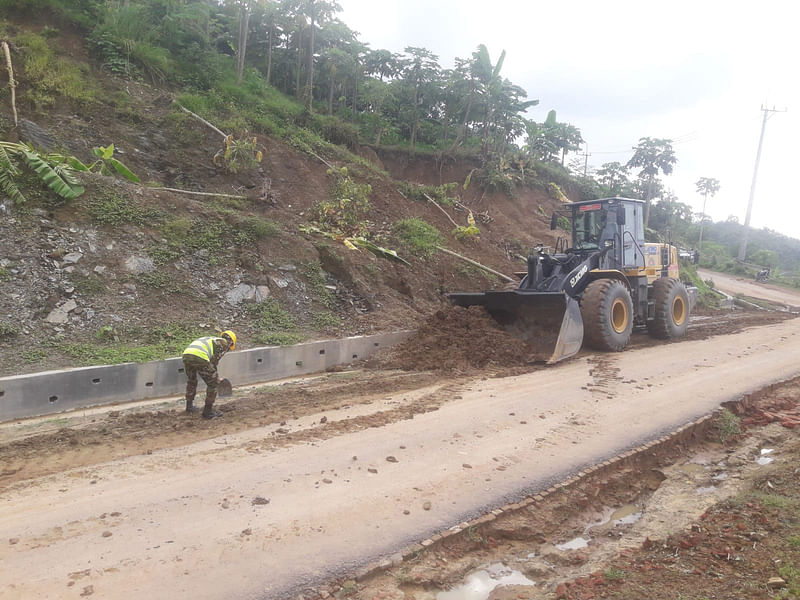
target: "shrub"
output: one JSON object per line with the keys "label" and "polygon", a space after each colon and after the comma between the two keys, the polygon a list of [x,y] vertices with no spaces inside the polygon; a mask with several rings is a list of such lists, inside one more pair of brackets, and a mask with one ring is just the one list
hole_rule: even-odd
{"label": "shrub", "polygon": [[315,220],[320,224],[321,228],[330,231],[335,231],[350,236],[363,234],[365,227],[364,219],[370,208],[369,196],[373,188],[368,184],[360,184],[352,180],[348,173],[347,168],[332,169],[327,172],[334,176],[335,180],[330,193],[330,200],[322,201],[315,205],[313,211]]}
{"label": "shrub", "polygon": [[393,228],[394,234],[397,238],[406,248],[410,252],[423,258],[428,258],[435,252],[436,246],[444,243],[444,239],[440,232],[434,227],[423,220],[418,218],[407,218],[399,221],[395,223]]}
{"label": "shrub", "polygon": [[426,195],[440,205],[451,206],[456,198],[450,197],[449,192],[459,186],[455,182],[443,184],[439,186],[424,185],[407,182],[401,182],[399,188],[400,193],[407,198],[423,202],[427,202]]}

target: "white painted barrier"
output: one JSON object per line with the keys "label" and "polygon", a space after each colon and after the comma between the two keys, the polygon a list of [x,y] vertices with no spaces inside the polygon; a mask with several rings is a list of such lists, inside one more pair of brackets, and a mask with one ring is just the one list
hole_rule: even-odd
{"label": "white painted barrier", "polygon": [[[89,367],[45,372],[0,378],[0,422],[16,419],[51,414],[98,405],[120,403],[182,394],[186,388],[186,379],[181,358],[174,358],[160,361]],[[382,348],[391,346],[405,339],[411,332],[407,331],[304,343],[286,347],[265,347],[228,353],[219,364],[219,376],[228,378],[237,386],[323,371],[333,366],[367,358]]]}

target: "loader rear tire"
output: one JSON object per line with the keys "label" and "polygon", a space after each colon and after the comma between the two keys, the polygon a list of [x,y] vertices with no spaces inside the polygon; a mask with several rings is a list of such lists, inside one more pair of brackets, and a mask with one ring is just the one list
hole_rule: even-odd
{"label": "loader rear tire", "polygon": [[580,307],[584,328],[584,340],[589,347],[599,350],[608,351],[622,351],[627,345],[631,335],[633,324],[633,306],[630,294],[626,286],[619,281],[611,279],[599,279],[589,284],[581,297]]}
{"label": "loader rear tire", "polygon": [[662,278],[655,281],[653,285],[653,296],[655,316],[647,325],[649,333],[653,337],[661,339],[668,339],[677,338],[685,335],[688,326],[690,305],[687,292],[683,283],[676,279]]}

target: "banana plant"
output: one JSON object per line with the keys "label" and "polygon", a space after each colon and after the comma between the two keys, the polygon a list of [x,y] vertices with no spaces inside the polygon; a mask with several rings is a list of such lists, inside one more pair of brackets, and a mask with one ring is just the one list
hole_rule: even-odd
{"label": "banana plant", "polygon": [[113,143],[105,147],[101,146],[92,148],[93,155],[97,157],[96,161],[90,165],[86,165],[74,157],[63,157],[70,166],[77,171],[92,172],[97,172],[106,176],[113,176],[115,172],[131,182],[139,183],[140,179],[123,163],[114,157],[115,148]]}
{"label": "banana plant", "polygon": [[77,198],[84,192],[84,188],[73,174],[74,169],[69,163],[64,156],[55,154],[49,155],[41,154],[28,144],[0,141],[0,190],[14,202],[19,204],[25,202],[25,197],[17,185],[16,178],[22,173],[22,168],[26,167],[33,171],[42,182],[51,190],[59,196],[67,200]]}

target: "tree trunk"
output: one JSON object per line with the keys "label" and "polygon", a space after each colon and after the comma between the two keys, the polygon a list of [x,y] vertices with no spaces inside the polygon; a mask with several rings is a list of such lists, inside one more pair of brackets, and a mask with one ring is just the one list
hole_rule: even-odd
{"label": "tree trunk", "polygon": [[354,86],[353,107],[353,115],[357,114],[358,91],[359,75],[359,65],[357,57],[355,61],[356,68],[354,76],[355,82]]}
{"label": "tree trunk", "polygon": [[249,7],[246,3],[241,6],[240,13],[239,34],[237,54],[237,85],[242,83],[243,73],[245,62],[250,13]]}
{"label": "tree trunk", "polygon": [[273,49],[273,37],[274,23],[271,23],[268,32],[268,54],[267,61],[266,80],[267,86],[271,84],[272,57]]}
{"label": "tree trunk", "polygon": [[296,98],[300,98],[301,94],[301,77],[302,55],[302,30],[297,30],[297,48],[296,63],[295,86],[295,94]]}
{"label": "tree trunk", "polygon": [[466,135],[467,126],[469,113],[470,113],[473,101],[475,87],[473,79],[472,81],[468,101],[463,120],[458,134],[449,151],[452,152],[456,149],[459,144],[462,143]]}
{"label": "tree trunk", "polygon": [[310,0],[310,26],[309,51],[307,59],[307,66],[306,83],[304,93],[304,102],[309,113],[312,113],[313,91],[313,76],[314,56],[315,34],[315,0]]}
{"label": "tree trunk", "polygon": [[384,129],[382,127],[380,128],[379,128],[376,136],[375,145],[379,147]]}
{"label": "tree trunk", "polygon": [[334,80],[333,73],[331,73],[331,79],[329,87],[328,104],[328,114],[332,116],[333,104],[334,88],[335,84]]}
{"label": "tree trunk", "polygon": [[647,188],[645,208],[644,215],[644,228],[647,229],[649,220],[653,183],[653,177],[654,176],[650,175]]}
{"label": "tree trunk", "polygon": [[707,193],[704,193],[704,198],[703,207],[701,215],[701,219],[699,236],[698,247],[698,251],[702,251],[703,228],[704,224],[705,212],[707,196]]}

